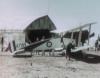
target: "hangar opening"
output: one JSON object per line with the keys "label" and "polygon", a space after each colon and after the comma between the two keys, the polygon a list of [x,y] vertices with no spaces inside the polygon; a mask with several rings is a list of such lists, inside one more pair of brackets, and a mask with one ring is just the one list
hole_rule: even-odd
{"label": "hangar opening", "polygon": [[50,31],[45,29],[46,30],[30,30],[27,35],[28,39],[32,42],[34,42],[38,40],[42,40],[43,38],[47,39],[51,37]]}
{"label": "hangar opening", "polygon": [[38,40],[51,38],[52,37],[52,33],[50,31],[57,29],[56,28],[54,24],[51,20],[48,15],[41,17],[37,19],[30,24],[29,25],[24,31],[25,33],[25,38],[26,36],[25,41],[29,43],[34,42]]}

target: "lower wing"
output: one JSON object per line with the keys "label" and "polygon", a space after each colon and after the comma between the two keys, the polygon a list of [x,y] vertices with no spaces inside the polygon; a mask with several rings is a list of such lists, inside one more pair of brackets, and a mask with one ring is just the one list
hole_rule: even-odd
{"label": "lower wing", "polygon": [[44,39],[46,40],[39,41],[29,44],[29,45],[22,48],[13,52],[12,55],[23,53],[24,53],[26,49],[28,51],[29,49],[29,51],[32,50],[37,47],[46,42],[50,40],[51,39]]}
{"label": "lower wing", "polygon": [[75,52],[85,50],[94,46],[86,45],[86,46],[76,47],[76,48],[71,50],[71,52]]}

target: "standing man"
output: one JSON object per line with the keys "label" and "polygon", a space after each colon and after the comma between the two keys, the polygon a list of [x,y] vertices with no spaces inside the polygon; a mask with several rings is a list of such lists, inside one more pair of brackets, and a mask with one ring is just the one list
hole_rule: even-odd
{"label": "standing man", "polygon": [[98,51],[98,40],[96,40],[95,45],[95,51]]}
{"label": "standing man", "polygon": [[75,42],[73,41],[68,44],[67,47],[66,47],[64,43],[63,36],[61,34],[61,43],[63,44],[63,48],[66,49],[66,53],[65,54],[66,60],[68,56],[69,60],[70,60],[71,54],[71,49],[74,49],[75,45]]}
{"label": "standing man", "polygon": [[70,61],[71,53],[71,49],[74,49],[75,45],[74,47],[73,41],[69,43],[66,48],[66,55],[65,53],[66,60],[68,58]]}
{"label": "standing man", "polygon": [[3,48],[4,40],[3,35],[1,39],[1,43],[2,47],[1,50],[3,53]]}

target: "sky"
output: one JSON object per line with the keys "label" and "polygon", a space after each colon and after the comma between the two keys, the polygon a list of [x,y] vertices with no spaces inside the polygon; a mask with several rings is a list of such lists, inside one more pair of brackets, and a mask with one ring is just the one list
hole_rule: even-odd
{"label": "sky", "polygon": [[100,0],[0,0],[0,28],[3,29],[23,29],[28,26],[31,22],[37,18],[45,15],[49,15],[49,16],[56,26],[58,31],[63,31],[71,29],[87,23],[95,22],[97,23],[92,26],[92,32],[95,32],[96,36],[95,39],[99,33],[100,28],[99,24],[100,26]]}

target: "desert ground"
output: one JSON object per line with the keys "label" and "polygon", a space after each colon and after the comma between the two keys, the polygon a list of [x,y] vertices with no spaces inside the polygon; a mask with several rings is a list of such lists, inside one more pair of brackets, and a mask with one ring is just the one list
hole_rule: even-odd
{"label": "desert ground", "polygon": [[69,61],[63,56],[64,57],[60,56],[53,56],[51,57],[47,55],[45,56],[35,55],[31,57],[23,57],[17,58],[19,57],[13,57],[10,55],[1,55],[0,58],[0,78],[99,78],[100,76],[100,52],[98,51],[99,52],[89,51],[88,53],[88,50],[85,54],[85,57],[81,58],[76,58],[78,57],[73,58]]}

